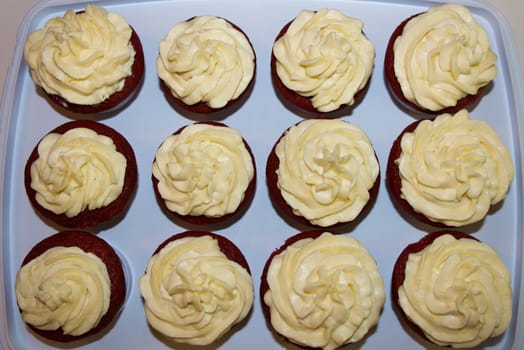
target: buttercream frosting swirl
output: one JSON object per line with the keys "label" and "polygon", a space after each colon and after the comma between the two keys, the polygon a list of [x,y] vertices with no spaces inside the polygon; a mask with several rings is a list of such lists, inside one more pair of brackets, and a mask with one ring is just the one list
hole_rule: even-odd
{"label": "buttercream frosting swirl", "polygon": [[296,215],[302,216],[315,225],[326,227],[341,222],[348,222],[356,218],[370,199],[369,191],[374,185],[379,173],[379,165],[373,148],[369,139],[362,129],[350,123],[337,119],[309,119],[291,127],[280,140],[275,148],[275,152],[279,160],[279,166],[277,170],[278,180],[278,186],[284,199]]}
{"label": "buttercream frosting swirl", "polygon": [[140,279],[140,290],[145,302],[146,317],[150,325],[161,333],[175,341],[197,345],[208,345],[225,333],[235,324],[245,318],[252,306],[254,296],[252,280],[248,271],[237,263],[227,258],[220,250],[217,240],[210,236],[178,238],[170,242],[151,258],[147,266],[146,272]]}
{"label": "buttercream frosting swirl", "polygon": [[17,301],[24,321],[36,328],[42,330],[56,330],[61,328],[64,334],[76,336],[82,335],[98,325],[100,320],[107,312],[110,302],[110,281],[106,266],[100,258],[77,247],[53,247],[21,267],[16,276],[15,289]]}
{"label": "buttercream frosting swirl", "polygon": [[502,143],[496,131],[483,121],[470,119],[469,113],[464,109],[454,115],[442,114],[433,121],[427,120],[422,121],[413,132],[403,134],[401,141],[401,156],[396,160],[401,180],[401,197],[407,201],[415,211],[423,214],[430,220],[443,223],[449,226],[462,226],[482,220],[488,212],[490,206],[503,200],[508,193],[514,174],[514,167],[508,150]]}
{"label": "buttercream frosting swirl", "polygon": [[64,214],[68,217],[73,217],[87,209],[92,210],[104,207],[113,202],[122,192],[127,161],[124,155],[117,151],[112,139],[87,128],[72,128],[63,134],[51,133],[45,136],[40,142],[37,149],[38,157],[31,166],[31,188],[36,191],[36,200],[40,205],[56,214]]}
{"label": "buttercream frosting swirl", "polygon": [[468,238],[456,239],[452,235],[446,234],[435,239],[432,244],[421,251],[409,255],[405,270],[405,279],[398,291],[400,305],[408,317],[423,330],[424,334],[436,344],[458,348],[474,347],[490,337],[494,337],[503,333],[508,326],[512,316],[512,292],[510,284],[510,273],[496,252],[486,244]]}
{"label": "buttercream frosting swirl", "polygon": [[275,42],[273,48],[273,53],[276,59],[276,70],[279,78],[286,87],[300,95],[311,98],[312,105],[320,112],[329,112],[337,109],[345,105],[353,105],[355,94],[364,88],[370,77],[373,69],[375,54],[375,50],[373,45],[362,32],[363,24],[361,20],[349,17],[337,10],[324,8],[318,11],[302,10],[292,22],[284,35]]}
{"label": "buttercream frosting swirl", "polygon": [[47,93],[60,96],[72,103],[84,105],[93,105],[102,102],[115,92],[119,91],[123,88],[126,78],[131,75],[135,56],[135,51],[130,42],[132,30],[123,17],[117,14],[108,12],[104,9],[91,5],[87,5],[84,11],[79,13],[69,10],[61,17],[54,18],[48,21],[43,28],[32,32],[27,38],[24,48],[24,57],[30,69],[31,75],[35,83],[43,88]]}
{"label": "buttercream frosting swirl", "polygon": [[249,41],[243,33],[229,22],[222,18],[208,15],[195,17],[189,20],[177,23],[160,43],[157,61],[157,72],[159,76],[170,89],[173,95],[188,105],[204,102],[212,108],[222,108],[231,100],[237,99],[246,89],[254,76],[255,68],[255,54]]}
{"label": "buttercream frosting swirl", "polygon": [[354,238],[325,232],[315,239],[305,238],[290,245],[281,253],[274,256],[267,271],[267,280],[269,287],[263,298],[270,310],[272,326],[281,334],[295,343],[313,348],[333,349],[362,339],[378,321],[385,299],[384,284],[375,262],[365,247]]}
{"label": "buttercream frosting swirl", "polygon": [[406,99],[428,110],[437,111],[450,106],[455,106],[458,100],[468,95],[476,95],[479,89],[493,80],[497,73],[496,63],[497,55],[491,50],[486,32],[474,19],[471,13],[466,7],[456,4],[445,4],[431,8],[426,12],[416,16],[407,22],[402,33],[396,40],[394,44],[394,71]]}
{"label": "buttercream frosting swirl", "polygon": [[181,132],[170,136],[164,141],[157,151],[153,167],[153,175],[158,181],[157,188],[168,209],[181,215],[218,217],[235,212],[245,196],[245,192],[254,176],[254,167],[252,158],[238,130],[229,127],[212,125],[205,123],[197,123],[184,127]]}

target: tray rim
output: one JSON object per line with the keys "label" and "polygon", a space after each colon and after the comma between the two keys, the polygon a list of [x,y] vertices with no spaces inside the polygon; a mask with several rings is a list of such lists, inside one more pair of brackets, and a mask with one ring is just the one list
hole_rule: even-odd
{"label": "tray rim", "polygon": [[[0,169],[5,170],[8,162],[7,157],[11,148],[8,142],[14,131],[10,115],[16,102],[15,97],[19,88],[19,82],[20,70],[23,65],[23,43],[30,29],[31,24],[41,12],[51,7],[92,3],[108,3],[112,5],[126,5],[134,3],[151,2],[176,2],[184,0],[48,0],[42,0],[31,8],[23,18],[17,32],[15,49],[13,49],[5,80],[0,109]],[[515,114],[515,124],[518,129],[513,131],[517,144],[515,148],[515,162],[524,176],[524,79],[522,77],[522,68],[518,59],[516,43],[510,25],[498,9],[487,0],[456,0],[452,2],[487,11],[493,16],[496,21],[504,49],[504,56],[508,64],[509,74],[508,78],[510,83],[512,94],[509,105],[511,112]],[[0,328],[0,349],[13,349],[8,336],[7,311],[5,304],[4,272],[9,270],[9,262],[4,255],[6,243],[4,235],[9,219],[5,208],[9,207],[7,200],[10,196],[5,194],[9,189],[10,179],[6,178],[4,171],[0,171],[0,187],[2,191],[0,203],[0,319],[6,327]],[[512,349],[524,349],[524,261],[522,256],[517,256],[516,271],[520,274],[519,295],[517,301],[517,315],[513,315],[516,319],[513,339]],[[420,5],[426,3],[430,6],[449,2],[441,0],[344,0],[350,2],[402,3]],[[524,177],[520,176],[520,182],[514,181],[517,192],[517,207],[521,207],[524,199]],[[522,234],[517,241],[524,253],[524,233],[523,220],[519,220],[517,227]],[[247,0],[255,2],[262,2],[265,0]]]}

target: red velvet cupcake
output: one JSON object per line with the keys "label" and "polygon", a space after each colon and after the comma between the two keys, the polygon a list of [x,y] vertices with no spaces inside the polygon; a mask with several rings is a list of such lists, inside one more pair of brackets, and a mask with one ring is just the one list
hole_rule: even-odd
{"label": "red velvet cupcake", "polygon": [[99,122],[84,120],[79,120],[66,123],[52,130],[35,146],[26,163],[24,174],[25,188],[29,199],[35,210],[44,218],[60,226],[79,229],[99,227],[120,220],[125,213],[134,195],[137,185],[137,166],[134,152],[131,146],[123,136],[115,130]]}
{"label": "red velvet cupcake", "polygon": [[59,342],[71,342],[93,336],[99,336],[109,330],[110,325],[114,322],[125,301],[126,289],[126,281],[120,258],[107,242],[93,234],[77,231],[64,231],[45,238],[32,248],[23,261],[20,269],[17,274],[15,288],[18,305],[23,319],[32,331],[44,338]]}
{"label": "red velvet cupcake", "polygon": [[380,172],[378,160],[372,145],[366,134],[358,127],[339,119],[307,119],[286,130],[277,141],[268,157],[266,168],[266,179],[271,200],[278,213],[285,219],[292,223],[312,227],[344,227],[349,224],[354,224],[364,217],[371,208],[377,196],[380,182]]}
{"label": "red velvet cupcake", "polygon": [[199,122],[181,128],[164,140],[157,150],[153,163],[152,176],[153,187],[159,203],[169,217],[185,225],[206,225],[227,226],[240,218],[248,208],[254,196],[256,185],[256,167],[250,147],[237,130],[217,122]]}
{"label": "red velvet cupcake", "polygon": [[79,12],[67,11],[63,17],[54,18],[47,22],[43,29],[39,29],[28,36],[24,50],[24,57],[30,69],[33,80],[43,91],[54,104],[72,112],[86,114],[94,114],[113,111],[130,101],[140,87],[144,74],[144,55],[140,40],[134,29],[120,16],[93,5],[87,5],[84,11]]}
{"label": "red velvet cupcake", "polygon": [[439,231],[428,234],[418,241],[407,246],[399,256],[394,266],[392,281],[392,301],[399,318],[416,334],[437,345],[465,348],[471,348],[503,333],[510,323],[512,315],[512,295],[510,273],[495,250],[470,235],[455,231]]}
{"label": "red velvet cupcake", "polygon": [[348,17],[335,9],[322,9],[318,11],[302,10],[296,18],[284,26],[275,39],[271,57],[271,73],[274,86],[279,96],[288,107],[309,113],[336,116],[351,110],[360,100],[367,89],[374,65],[375,48],[362,31],[363,24],[360,20]]}
{"label": "red velvet cupcake", "polygon": [[455,113],[464,108],[472,109],[480,99],[497,73],[496,62],[497,56],[490,48],[487,35],[482,27],[476,22],[468,9],[462,5],[452,4],[431,7],[427,12],[414,15],[405,20],[395,29],[390,38],[386,49],[384,65],[386,81],[392,94],[401,105],[411,110],[430,114]]}
{"label": "red velvet cupcake", "polygon": [[182,22],[177,23],[160,43],[157,61],[157,72],[166,96],[173,105],[185,112],[204,114],[226,111],[230,113],[242,105],[249,95],[254,84],[256,69],[256,56],[252,45],[247,35],[235,24],[224,18],[212,16],[196,16]]}
{"label": "red velvet cupcake", "polygon": [[[223,236],[214,233],[202,231],[187,231],[170,237],[158,246],[148,263],[145,273],[140,279],[139,284],[149,325],[161,335],[176,343],[185,343],[195,345],[208,345],[223,337],[228,332],[246,318],[252,308],[253,300],[253,285],[248,263],[239,248],[232,242]],[[191,302],[182,302],[182,300],[191,300]]]}
{"label": "red velvet cupcake", "polygon": [[503,201],[509,190],[514,174],[514,166],[509,152],[501,142],[499,135],[484,121],[472,120],[465,109],[454,115],[444,114],[432,120],[415,121],[404,129],[393,144],[389,156],[386,177],[386,182],[393,201],[397,206],[400,212],[408,218],[412,217],[421,222],[438,227],[459,227],[479,222],[485,218],[492,206]]}
{"label": "red velvet cupcake", "polygon": [[289,238],[270,255],[264,267],[261,278],[260,291],[263,312],[268,326],[288,341],[306,348],[336,349],[347,344],[357,342],[364,338],[377,323],[385,300],[384,282],[374,260],[365,247],[352,237],[321,231],[309,231],[300,233]]}

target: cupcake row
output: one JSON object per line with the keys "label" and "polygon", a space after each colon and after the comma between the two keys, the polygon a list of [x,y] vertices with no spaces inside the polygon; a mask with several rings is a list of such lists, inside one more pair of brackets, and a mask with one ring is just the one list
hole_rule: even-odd
{"label": "cupcake row", "polygon": [[[77,113],[98,113],[114,109],[131,98],[139,90],[144,73],[144,53],[137,34],[122,16],[88,4],[83,12],[67,11],[63,17],[54,18],[27,37],[24,56],[34,81],[55,104]],[[486,32],[474,19],[470,11],[462,5],[444,4],[406,19],[392,34],[385,54],[384,73],[393,96],[407,108],[430,114],[451,113],[473,106],[496,75],[496,54],[491,50]],[[375,48],[364,32],[364,24],[360,19],[349,17],[338,10],[324,8],[317,11],[303,10],[280,30],[273,44],[270,67],[274,87],[284,104],[297,112],[336,117],[352,107],[364,97],[374,68]],[[175,24],[160,43],[155,69],[167,98],[178,110],[209,114],[218,111],[235,109],[249,96],[254,84],[256,68],[256,54],[248,37],[238,26],[223,18],[205,14]]]}
{"label": "cupcake row", "polygon": [[[386,297],[383,279],[374,258],[356,238],[320,230],[299,233],[289,238],[268,257],[260,277],[260,300],[267,327],[287,341],[308,348],[334,349],[364,339],[379,322]],[[436,231],[407,246],[399,255],[392,272],[391,297],[399,319],[423,339],[437,345],[467,348],[473,347],[505,332],[512,318],[512,292],[509,271],[494,249],[470,235],[454,231]],[[229,332],[241,331],[241,323],[250,313],[255,299],[253,280],[247,260],[237,246],[225,237],[208,231],[187,231],[175,235],[162,242],[152,254],[138,283],[147,321],[151,328],[170,344],[211,345]],[[107,242],[95,235],[79,231],[64,231],[45,238],[29,252],[16,276],[16,296],[22,318],[37,335],[58,342],[70,342],[107,332],[123,307],[126,291],[126,280],[119,257]]]}
{"label": "cupcake row", "polygon": [[[494,129],[484,121],[472,119],[465,109],[454,115],[442,114],[433,119],[419,120],[406,127],[392,144],[386,170],[386,184],[393,200],[401,214],[437,227],[461,227],[483,221],[493,205],[503,201],[507,195],[514,177],[514,166],[509,152]],[[267,158],[265,176],[272,205],[282,218],[294,226],[337,229],[348,231],[372,209],[379,190],[380,180],[380,165],[371,141],[361,128],[344,120],[311,118],[290,126],[275,143]],[[30,154],[25,167],[24,182],[29,200],[40,216],[59,226],[78,229],[94,228],[116,222],[124,216],[134,196],[138,177],[137,164],[133,149],[123,135],[106,125],[95,121],[80,120],[62,124],[43,137]],[[170,219],[184,226],[192,225],[226,227],[245,214],[255,194],[257,173],[255,160],[249,145],[238,130],[218,122],[196,122],[182,127],[164,140],[157,149],[151,167],[151,179],[159,206]]]}

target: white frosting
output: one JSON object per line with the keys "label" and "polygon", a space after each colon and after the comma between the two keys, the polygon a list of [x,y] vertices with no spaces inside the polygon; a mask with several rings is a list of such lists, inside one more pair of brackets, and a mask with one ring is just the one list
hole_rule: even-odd
{"label": "white frosting", "polygon": [[124,155],[117,151],[112,139],[87,128],[73,128],[63,134],[51,133],[45,136],[38,145],[38,157],[31,166],[31,188],[36,191],[36,200],[40,205],[56,214],[64,214],[69,217],[74,217],[86,209],[93,210],[109,205],[121,194],[124,182],[127,161]]}
{"label": "white frosting", "polygon": [[273,257],[267,272],[268,291],[264,295],[264,303],[270,307],[271,325],[281,334],[296,343],[304,346],[327,349],[333,349],[362,339],[378,321],[385,299],[384,284],[375,262],[365,247],[354,238],[325,232],[316,239],[306,238],[289,245],[283,252]]}
{"label": "white frosting", "polygon": [[245,196],[245,192],[254,176],[254,168],[251,156],[244,143],[241,135],[236,129],[202,123],[185,126],[181,132],[166,139],[157,151],[152,171],[155,178],[159,181],[158,190],[168,209],[181,215],[218,217],[235,212]]}
{"label": "white frosting", "polygon": [[132,30],[123,17],[92,5],[87,5],[84,12],[77,14],[71,10],[67,11],[64,16],[52,19],[45,24],[44,28],[34,31],[28,36],[24,49],[24,57],[30,69],[33,80],[49,94],[58,95],[70,102],[83,105],[92,105],[105,101],[112,93],[122,90],[126,78],[131,75],[131,68],[134,62],[135,52],[130,41]]}
{"label": "white frosting", "polygon": [[490,48],[487,35],[483,28],[476,22],[467,8],[461,5],[453,4],[446,4],[430,8],[426,13],[416,16],[407,23],[401,35],[396,40],[394,46],[394,68],[396,76],[406,99],[426,109],[433,111],[456,105],[457,101],[469,94],[474,96],[480,87],[487,85],[497,74],[496,62],[497,56]]}
{"label": "white frosting", "polygon": [[140,279],[140,290],[145,302],[145,310],[148,322],[156,330],[175,341],[197,345],[208,345],[228,331],[232,326],[245,318],[252,306],[254,296],[251,276],[245,268],[230,260],[221,252],[217,241],[210,236],[180,238],[170,242],[149,260],[145,274]]}
{"label": "white frosting", "polygon": [[415,211],[423,214],[432,221],[441,222],[449,226],[463,226],[483,219],[491,206],[503,200],[508,193],[514,174],[514,167],[509,152],[502,143],[497,133],[486,122],[479,120],[472,120],[465,109],[454,115],[446,114],[438,116],[434,121],[426,120],[420,123],[413,132],[404,134],[401,141],[401,155],[396,161],[401,179],[401,195],[412,207]]}
{"label": "white frosting", "polygon": [[494,337],[503,333],[508,326],[512,316],[512,292],[510,284],[510,273],[495,251],[486,244],[470,239],[456,239],[450,235],[445,235],[438,238],[423,250],[409,255],[405,271],[405,281],[398,291],[400,305],[408,317],[421,328],[427,337],[437,344],[459,348],[474,347],[490,337]]}
{"label": "white frosting", "polygon": [[379,166],[374,150],[368,137],[359,127],[338,119],[308,119],[290,128],[276,146],[275,151],[279,159],[278,178],[278,186],[284,199],[296,215],[302,216],[314,224],[325,227],[341,222],[348,222],[356,218],[370,199],[369,191],[373,186],[379,174]]}
{"label": "white frosting", "polygon": [[277,74],[284,85],[300,95],[311,98],[312,105],[320,112],[330,112],[343,106],[353,104],[355,94],[364,88],[371,75],[373,69],[375,54],[374,46],[362,32],[363,24],[360,20],[346,16],[338,10],[330,9],[323,9],[316,11],[302,10],[293,21],[284,35],[276,41],[273,47],[273,53],[276,59]]}
{"label": "white frosting", "polygon": [[255,54],[246,36],[224,19],[212,16],[199,16],[190,20],[177,23],[160,43],[157,61],[157,72],[159,76],[171,90],[172,94],[188,105],[204,102],[213,108],[222,108],[231,100],[238,98],[246,89],[254,76],[255,68]]}
{"label": "white frosting", "polygon": [[61,327],[64,334],[76,336],[82,335],[98,325],[100,320],[107,312],[110,302],[110,281],[106,266],[100,258],[77,247],[53,247],[23,266],[17,273],[15,285],[16,298],[24,321],[40,330],[55,330]]}

